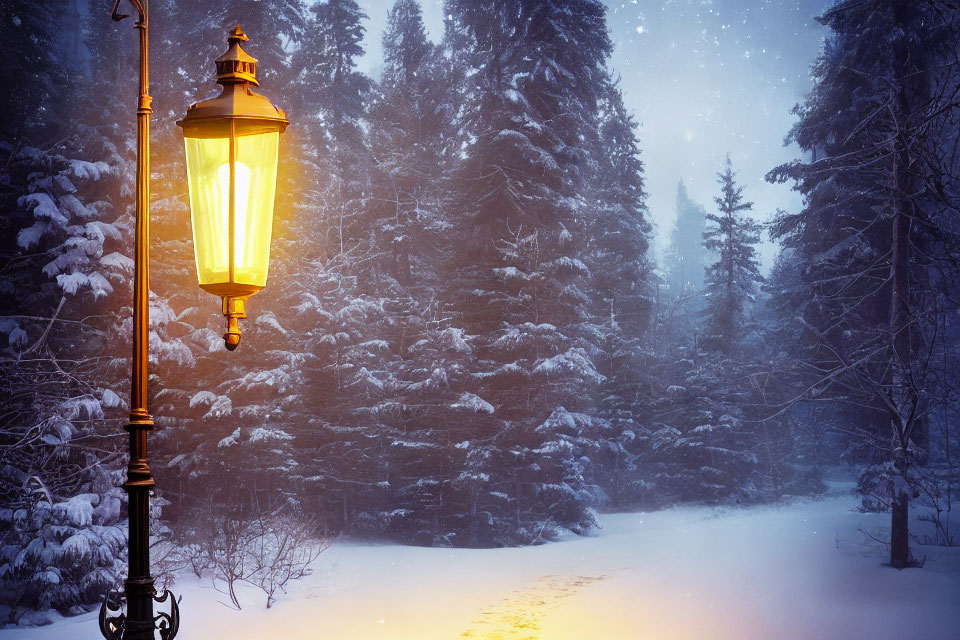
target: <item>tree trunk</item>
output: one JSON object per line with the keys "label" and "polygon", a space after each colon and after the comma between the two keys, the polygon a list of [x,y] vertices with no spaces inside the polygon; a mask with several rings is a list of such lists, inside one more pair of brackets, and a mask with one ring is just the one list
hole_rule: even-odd
{"label": "tree trunk", "polygon": [[909,511],[909,493],[900,490],[895,497],[891,512],[892,516],[891,523],[890,564],[893,568],[902,569],[911,565],[909,545],[908,515]]}
{"label": "tree trunk", "polygon": [[[904,418],[904,414],[910,411],[911,401],[916,398],[909,387],[909,371],[912,360],[908,305],[909,287],[907,277],[909,220],[904,211],[905,203],[899,197],[896,201],[897,211],[893,221],[891,268],[892,294],[890,308],[890,331],[892,343],[892,394],[896,409],[901,415],[891,415],[890,420],[894,444],[893,463],[898,475],[891,513],[891,567],[902,569],[910,564],[908,511],[910,495],[907,491],[908,471],[911,461],[909,448],[912,420]],[[901,176],[899,163],[895,168],[895,175]]]}
{"label": "tree trunk", "polygon": [[[896,45],[894,56],[895,97],[897,131],[894,138],[892,175],[894,188],[892,199],[893,209],[890,268],[891,294],[889,310],[889,325],[892,354],[891,398],[893,402],[891,423],[894,447],[893,463],[898,475],[891,512],[891,566],[900,569],[910,566],[909,535],[909,506],[908,471],[911,464],[910,437],[914,425],[918,400],[916,390],[911,387],[914,342],[911,335],[910,283],[908,272],[910,266],[911,198],[914,191],[910,173],[911,160],[908,139],[909,116],[911,112],[907,83],[910,76],[908,43],[901,39]],[[909,10],[908,2],[900,2],[894,6],[894,22],[900,25],[908,32]]]}
{"label": "tree trunk", "polygon": [[471,494],[470,507],[470,513],[468,543],[468,547],[476,547],[477,537],[477,524],[476,520],[477,510],[477,505],[478,497],[476,493]]}

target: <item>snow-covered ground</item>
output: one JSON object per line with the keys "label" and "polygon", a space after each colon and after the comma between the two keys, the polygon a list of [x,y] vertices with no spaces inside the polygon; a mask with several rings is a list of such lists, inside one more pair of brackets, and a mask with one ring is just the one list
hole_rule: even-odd
{"label": "snow-covered ground", "polygon": [[[885,536],[889,516],[856,513],[848,485],[836,485],[828,498],[785,505],[738,509],[685,507],[650,513],[602,516],[603,529],[595,536],[525,549],[455,550],[338,542],[320,556],[313,575],[299,583],[270,610],[264,610],[261,591],[242,591],[244,610],[237,612],[219,604],[227,599],[207,584],[183,576],[174,589],[183,596],[181,640],[233,640],[454,640],[462,637],[489,640],[703,640],[790,640],[957,640],[960,636],[960,549],[914,546],[914,553],[928,558],[924,568],[897,571],[881,566],[886,552],[857,529]],[[98,640],[100,636],[93,613],[41,628],[0,630],[0,640]]]}

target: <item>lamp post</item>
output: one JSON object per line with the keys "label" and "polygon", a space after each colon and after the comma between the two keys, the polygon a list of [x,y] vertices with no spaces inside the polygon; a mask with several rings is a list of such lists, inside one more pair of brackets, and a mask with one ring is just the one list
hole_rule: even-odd
{"label": "lamp post", "polygon": [[[238,318],[245,317],[244,300],[265,286],[276,180],[279,135],[288,124],[284,112],[250,89],[256,83],[256,61],[240,49],[239,42],[248,40],[238,25],[229,35],[230,50],[217,60],[217,81],[225,87],[220,97],[194,104],[179,124],[184,129],[191,211],[199,286],[223,297],[223,312],[227,317],[226,347],[232,351],[240,341]],[[99,615],[99,627],[106,640],[154,640],[156,630],[163,640],[174,640],[180,623],[178,601],[168,589],[158,596],[150,569],[149,540],[149,497],[155,483],[147,461],[147,435],[155,426],[147,407],[149,300],[150,113],[147,0],[129,0],[138,13],[135,27],[139,32],[139,96],[137,106],[137,161],[136,166],[133,333],[130,417],[124,428],[129,434],[129,460],[124,488],[128,494],[128,575],[122,592],[113,590],[106,594]],[[119,13],[120,0],[114,0],[110,16],[117,22],[129,16]],[[170,612],[154,614],[153,603],[170,601]]]}

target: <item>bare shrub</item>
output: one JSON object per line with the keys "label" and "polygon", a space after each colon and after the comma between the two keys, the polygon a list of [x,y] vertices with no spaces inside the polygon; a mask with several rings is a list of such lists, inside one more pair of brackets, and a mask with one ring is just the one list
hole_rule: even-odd
{"label": "bare shrub", "polygon": [[329,538],[320,535],[315,521],[293,516],[282,509],[257,520],[254,524],[256,534],[247,553],[252,571],[246,581],[259,587],[266,594],[266,608],[270,608],[278,591],[285,593],[289,581],[301,579],[310,573],[310,566],[330,544]]}
{"label": "bare shrub", "polygon": [[330,540],[322,533],[314,520],[306,516],[292,505],[283,505],[267,512],[245,506],[223,507],[203,510],[204,518],[194,529],[194,540],[184,546],[185,566],[189,565],[197,576],[201,577],[209,570],[214,588],[228,596],[233,608],[242,609],[236,590],[238,583],[245,582],[262,590],[266,597],[266,607],[270,608],[275,602],[279,593],[285,593],[291,581],[301,579],[311,573],[310,566],[330,544]]}
{"label": "bare shrub", "polygon": [[954,546],[958,544],[954,529],[951,525],[951,517],[953,509],[954,495],[957,491],[957,474],[952,468],[929,468],[922,471],[918,485],[921,510],[917,517],[919,521],[929,523],[933,528],[933,536],[927,534],[911,536],[916,543],[925,545]]}

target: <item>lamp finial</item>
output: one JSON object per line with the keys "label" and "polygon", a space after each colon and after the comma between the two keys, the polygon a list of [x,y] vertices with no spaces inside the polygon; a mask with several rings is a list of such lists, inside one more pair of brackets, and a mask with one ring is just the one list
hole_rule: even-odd
{"label": "lamp finial", "polygon": [[223,297],[222,302],[223,314],[227,320],[227,332],[223,335],[225,347],[230,351],[234,351],[237,347],[240,341],[241,333],[239,326],[239,319],[246,318],[245,307],[245,297]]}
{"label": "lamp finial", "polygon": [[223,85],[229,84],[248,83],[259,86],[256,76],[258,60],[246,53],[241,47],[239,43],[249,41],[248,37],[243,31],[238,23],[228,34],[229,49],[215,61],[217,72],[217,82]]}
{"label": "lamp finial", "polygon": [[243,32],[241,27],[238,23],[228,34],[228,44],[232,45],[232,44],[241,42],[245,42],[249,40],[248,36]]}

